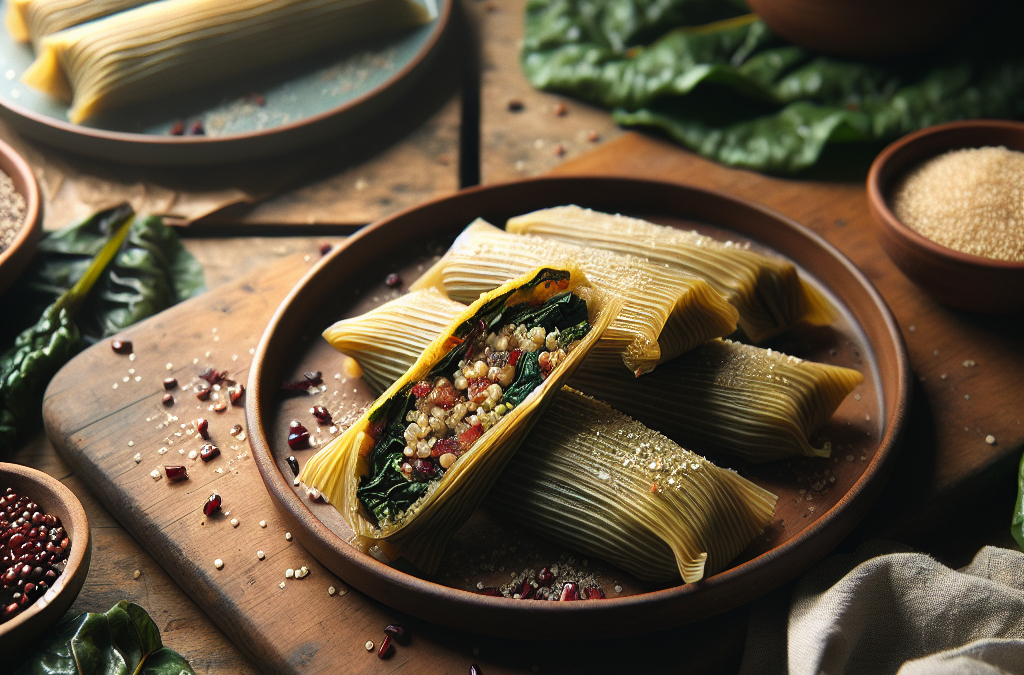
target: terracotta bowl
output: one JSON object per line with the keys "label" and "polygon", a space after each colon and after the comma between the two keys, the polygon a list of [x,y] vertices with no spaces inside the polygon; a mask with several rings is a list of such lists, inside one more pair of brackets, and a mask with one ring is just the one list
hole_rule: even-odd
{"label": "terracotta bowl", "polygon": [[963,0],[746,0],[749,6],[774,32],[792,42],[815,51],[848,57],[876,57],[902,55],[920,52],[936,47],[953,38],[984,8],[987,2]]}
{"label": "terracotta bowl", "polygon": [[878,226],[877,234],[882,247],[904,274],[942,303],[954,308],[984,313],[1014,313],[1024,311],[1024,263],[1002,261],[960,252],[941,245],[915,232],[896,218],[887,204],[891,190],[900,177],[926,160],[951,150],[1001,145],[1013,150],[1024,151],[1024,122],[992,120],[969,120],[931,127],[903,137],[886,148],[873,162],[867,180],[869,207]]}
{"label": "terracotta bowl", "polygon": [[42,232],[41,226],[39,192],[35,178],[28,163],[8,145],[0,141],[0,169],[11,178],[17,191],[25,198],[26,204],[25,220],[21,229],[10,246],[0,254],[0,294],[4,293],[24,270],[31,260]]}
{"label": "terracotta bowl", "polygon": [[47,513],[57,516],[71,539],[71,550],[64,570],[50,590],[29,608],[10,621],[0,624],[0,654],[12,655],[25,646],[34,638],[61,619],[77,598],[85,581],[91,559],[92,545],[86,513],[78,498],[58,480],[38,470],[16,464],[0,463],[0,493],[11,487],[19,494],[29,495]]}

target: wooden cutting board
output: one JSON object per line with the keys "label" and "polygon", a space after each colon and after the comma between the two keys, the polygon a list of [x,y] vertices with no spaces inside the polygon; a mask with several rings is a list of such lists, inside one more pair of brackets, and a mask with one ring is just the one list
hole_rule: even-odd
{"label": "wooden cutting board", "polygon": [[[135,357],[115,354],[105,342],[86,350],[53,378],[44,403],[47,432],[55,447],[121,523],[256,664],[268,672],[295,673],[467,673],[472,662],[484,673],[713,672],[738,664],[746,614],[743,608],[691,627],[617,641],[528,643],[475,636],[407,618],[347,587],[287,536],[243,440],[230,435],[231,426],[245,423],[241,407],[211,410],[215,400],[199,401],[191,388],[198,374],[211,367],[228,371],[228,378],[245,383],[253,349],[280,300],[316,261],[299,254],[145,321],[124,334],[133,342]],[[1020,393],[1024,375],[1024,351],[1020,350],[1021,318],[981,318],[939,307],[902,277],[874,242],[862,184],[780,180],[717,166],[662,142],[631,134],[564,166],[559,172],[624,175],[674,180],[763,202],[816,229],[862,267],[890,303],[903,328],[920,381],[903,454],[869,531],[898,537],[901,529],[937,527],[949,501],[978,493],[1017,461],[1024,438]],[[412,641],[383,662],[363,647],[369,639],[379,646],[385,625],[398,622],[412,632]],[[199,415],[208,418],[211,438],[222,454],[208,464],[187,455],[200,447],[193,422]],[[190,480],[173,484],[150,473],[167,464],[188,464]],[[206,518],[201,508],[213,491],[223,497],[223,513]],[[180,381],[171,406],[162,405],[163,379],[172,375]],[[306,566],[311,573],[303,579],[286,578],[286,570]],[[997,437],[995,446],[984,442],[988,433]]]}

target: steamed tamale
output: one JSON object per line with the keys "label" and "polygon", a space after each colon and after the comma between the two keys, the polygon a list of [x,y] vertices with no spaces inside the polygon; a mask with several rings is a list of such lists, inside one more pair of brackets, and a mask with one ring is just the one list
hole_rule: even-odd
{"label": "steamed tamale", "polygon": [[640,375],[711,338],[730,334],[736,327],[737,311],[706,282],[686,274],[638,258],[562,244],[534,237],[513,236],[479,219],[461,234],[448,252],[410,288],[415,290],[433,287],[458,301],[469,302],[506,281],[548,260],[579,265],[594,282],[625,299],[622,312],[606,333],[588,361],[588,369],[619,359],[634,375]]}
{"label": "steamed tamale", "polygon": [[794,265],[784,260],[752,251],[747,245],[730,241],[722,242],[696,232],[658,225],[639,219],[599,212],[570,205],[544,209],[509,219],[506,227],[510,233],[538,236],[552,240],[637,256],[659,264],[664,264],[704,279],[732,303],[739,312],[739,325],[750,339],[757,343],[783,332],[800,320],[819,326],[830,323],[836,313],[824,296],[800,277]]}

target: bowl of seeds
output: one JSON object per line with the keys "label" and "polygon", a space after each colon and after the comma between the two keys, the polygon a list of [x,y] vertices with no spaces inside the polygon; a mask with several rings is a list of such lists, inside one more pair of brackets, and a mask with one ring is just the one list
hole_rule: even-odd
{"label": "bowl of seeds", "polygon": [[906,276],[941,303],[954,308],[983,313],[1015,313],[1024,311],[1024,122],[992,120],[968,120],[931,127],[906,136],[891,144],[873,162],[867,180],[869,207],[876,222],[878,238],[884,250]]}
{"label": "bowl of seeds", "polygon": [[8,145],[0,141],[0,294],[4,293],[29,264],[41,234],[41,223],[38,187],[31,169],[27,162]]}

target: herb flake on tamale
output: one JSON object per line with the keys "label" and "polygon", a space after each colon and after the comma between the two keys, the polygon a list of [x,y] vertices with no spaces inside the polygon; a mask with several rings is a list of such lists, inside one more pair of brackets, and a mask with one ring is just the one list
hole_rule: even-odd
{"label": "herb flake on tamale", "polygon": [[[618,368],[578,369],[569,384],[687,445],[717,450],[757,463],[793,456],[828,457],[831,446],[814,447],[808,439],[828,420],[848,394],[864,379],[856,370],[804,360],[774,351],[726,340],[711,340],[639,379]],[[400,376],[415,358],[464,306],[433,291],[415,291],[362,315],[336,323],[324,334],[336,348],[359,361],[369,382],[383,388]],[[385,340],[396,324],[408,320],[412,324],[391,340]]]}
{"label": "herb flake on tamale", "polygon": [[799,321],[825,326],[835,318],[836,312],[821,293],[801,279],[794,265],[787,261],[757,253],[739,242],[721,242],[697,232],[657,225],[640,219],[604,213],[570,205],[543,209],[509,219],[506,226],[510,233],[538,236],[552,240],[646,258],[656,263],[672,265],[676,269],[703,278],[739,310],[739,325],[751,340],[758,343],[781,333]]}
{"label": "herb flake on tamale", "polygon": [[409,289],[416,290],[433,287],[457,301],[468,302],[512,278],[547,261],[578,265],[593,282],[623,298],[625,302],[619,316],[606,333],[587,362],[587,369],[619,360],[634,374],[638,376],[711,338],[730,334],[736,329],[737,311],[704,280],[639,258],[558,243],[536,237],[514,236],[478,218],[457,239],[449,251]]}
{"label": "herb flake on tamale", "polygon": [[69,120],[77,124],[102,111],[129,103],[163,97],[257,68],[290,60],[325,48],[427,23],[435,13],[415,0],[161,0],[51,34],[40,41],[37,59],[21,78],[26,84],[70,103]]}
{"label": "herb flake on tamale", "polygon": [[382,539],[423,571],[434,572],[447,541],[470,516],[533,424],[619,311],[621,300],[589,284],[578,267],[536,269],[495,289],[457,315],[431,343],[407,373],[394,383],[355,423],[306,462],[299,479],[317,490],[346,518],[356,535],[352,543],[363,550]]}

